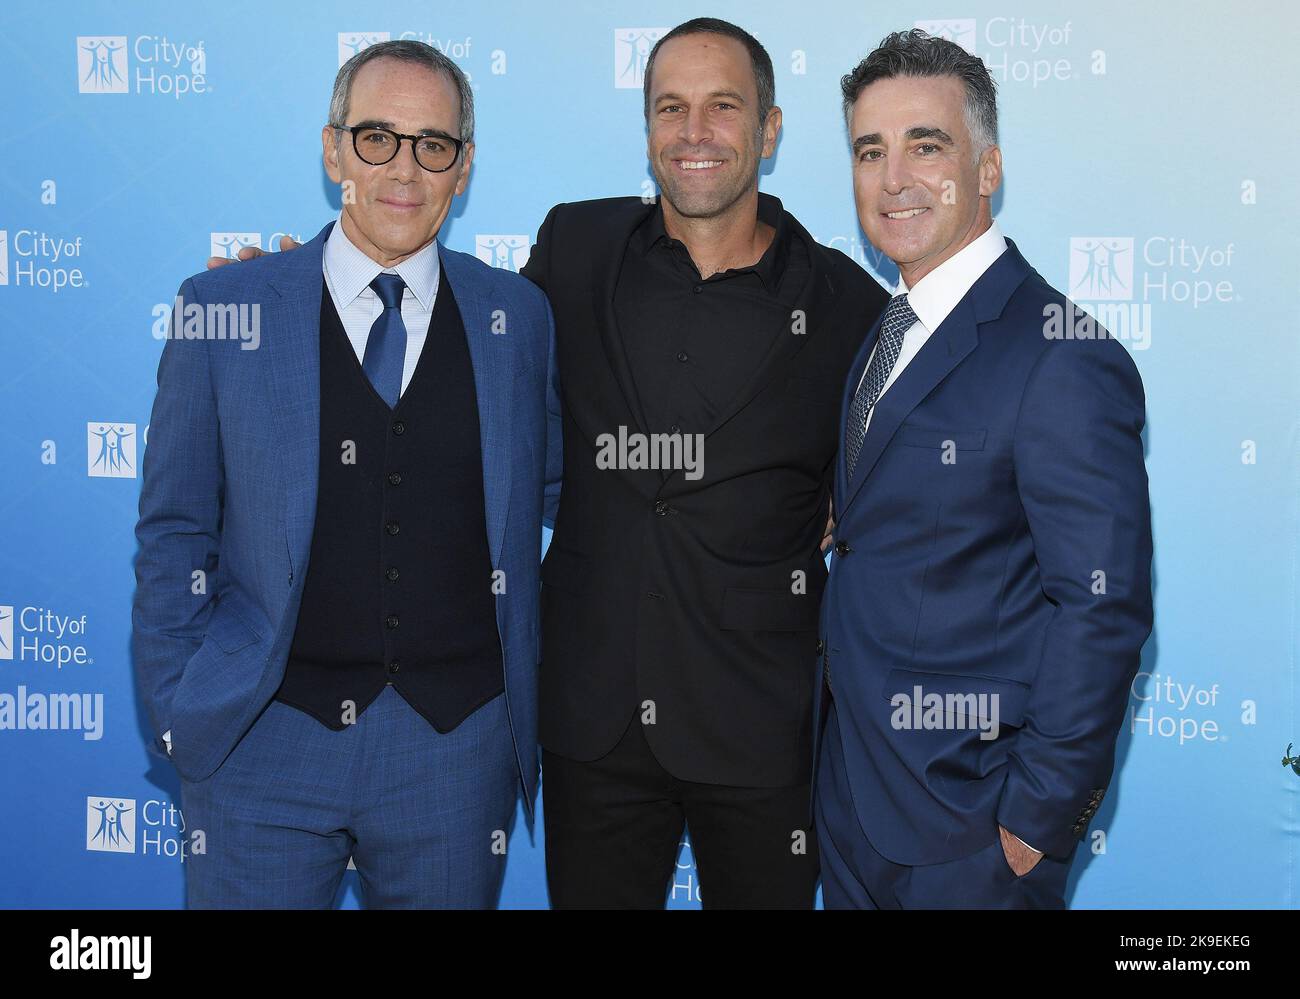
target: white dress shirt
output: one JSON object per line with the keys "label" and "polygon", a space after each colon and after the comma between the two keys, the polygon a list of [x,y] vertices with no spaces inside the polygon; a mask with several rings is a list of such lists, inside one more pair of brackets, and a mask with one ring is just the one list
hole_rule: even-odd
{"label": "white dress shirt", "polygon": [[[918,319],[905,333],[899,355],[877,400],[885,394],[929,338],[988,268],[1006,250],[1006,242],[995,219],[985,232],[918,281],[916,287],[910,291],[900,273],[894,295],[908,294],[908,302]],[[866,425],[868,429],[875,406],[867,414]],[[863,379],[870,366],[870,356],[863,372]],[[873,357],[878,345],[871,350]]]}
{"label": "white dress shirt", "polygon": [[405,391],[412,377],[425,341],[440,280],[440,263],[437,240],[393,267],[385,268],[361,251],[344,233],[341,215],[325,244],[323,256],[323,272],[330,295],[358,359],[362,362],[371,327],[383,312],[382,300],[368,285],[380,272],[395,273],[402,277],[406,285],[402,301],[401,313],[408,337],[403,366],[401,392]]}
{"label": "white dress shirt", "polygon": [[[918,319],[905,332],[899,355],[877,400],[884,395],[910,362],[970,289],[1008,247],[995,219],[985,232],[918,281],[915,288],[909,289],[901,274],[893,295],[908,294],[908,302]],[[875,406],[867,413],[866,424],[868,429]],[[1029,849],[1040,852],[1012,833],[1015,838]],[[871,365],[869,356],[862,378]]]}
{"label": "white dress shirt", "polygon": [[[345,234],[341,215],[327,239],[323,255],[323,273],[331,298],[359,362],[363,361],[365,348],[372,325],[383,311],[382,300],[368,285],[380,272],[397,273],[405,282],[401,311],[408,338],[404,359],[401,389],[403,393],[412,377],[425,342],[440,279],[440,262],[436,240],[415,254],[391,268],[384,268],[361,251]],[[172,751],[170,728],[162,737],[169,757]]]}

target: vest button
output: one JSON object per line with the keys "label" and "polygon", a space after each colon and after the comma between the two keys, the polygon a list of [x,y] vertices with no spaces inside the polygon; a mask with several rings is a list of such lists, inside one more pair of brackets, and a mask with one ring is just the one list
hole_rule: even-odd
{"label": "vest button", "polygon": [[400,529],[399,526],[396,522],[390,522],[386,524],[386,530],[389,535],[397,535]]}
{"label": "vest button", "polygon": [[682,351],[676,355],[676,359],[680,362],[685,362],[689,359],[689,355],[686,352]]}
{"label": "vest button", "polygon": [[391,581],[396,581],[399,577],[399,570],[395,567],[389,567],[386,572],[386,578]]}
{"label": "vest button", "polygon": [[393,660],[388,665],[388,672],[394,674],[400,670],[400,660]]}
{"label": "vest button", "polygon": [[393,432],[396,435],[402,435],[405,431],[405,426],[403,422],[399,420],[394,422],[392,426]]}
{"label": "vest button", "polygon": [[670,509],[669,504],[663,500],[658,500],[654,506],[654,512],[660,516],[666,516]]}
{"label": "vest button", "polygon": [[396,629],[399,624],[399,618],[395,615],[391,615],[386,618],[385,623],[388,629]]}
{"label": "vest button", "polygon": [[399,472],[391,472],[386,480],[392,485],[396,485],[401,484],[402,478]]}

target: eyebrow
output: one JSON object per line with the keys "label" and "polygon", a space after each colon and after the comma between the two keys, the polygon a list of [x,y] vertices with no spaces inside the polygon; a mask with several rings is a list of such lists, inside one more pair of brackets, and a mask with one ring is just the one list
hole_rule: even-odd
{"label": "eyebrow", "polygon": [[[715,91],[706,96],[706,100],[710,100],[721,97],[728,98],[742,104],[746,103],[744,96],[735,91]],[[686,99],[678,95],[670,93],[666,93],[657,96],[655,100],[656,107],[659,103],[667,100],[676,101],[681,101]]]}
{"label": "eyebrow", "polygon": [[[384,128],[393,131],[397,131],[396,125],[391,121],[379,119],[366,119],[349,127],[367,127]],[[436,136],[450,138],[450,133],[440,129],[426,127],[419,130],[414,134],[422,136]]]}
{"label": "eyebrow", "polygon": [[[947,132],[936,126],[914,126],[906,131],[904,138],[908,140],[929,139],[936,139],[951,146],[956,144]],[[878,131],[858,137],[852,145],[855,152],[866,146],[883,144],[881,135]]]}

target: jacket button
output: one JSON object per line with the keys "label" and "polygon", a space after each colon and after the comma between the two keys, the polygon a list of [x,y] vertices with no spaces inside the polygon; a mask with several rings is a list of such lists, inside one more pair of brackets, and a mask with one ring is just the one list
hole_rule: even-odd
{"label": "jacket button", "polygon": [[816,653],[820,655],[824,652],[825,644],[822,639],[818,639],[816,643]]}
{"label": "jacket button", "polygon": [[676,355],[676,359],[680,362],[686,362],[689,358],[689,356],[684,350]]}
{"label": "jacket button", "polygon": [[654,510],[655,513],[660,516],[665,516],[670,510],[670,506],[665,500],[660,500],[655,503]]}
{"label": "jacket button", "polygon": [[386,524],[386,530],[389,535],[397,535],[400,529],[399,526],[396,522],[390,522]]}
{"label": "jacket button", "polygon": [[396,629],[399,625],[399,618],[395,615],[391,615],[386,618],[385,622],[387,629]]}
{"label": "jacket button", "polygon": [[845,541],[841,540],[836,542],[835,549],[836,554],[842,557],[850,553],[853,549]]}
{"label": "jacket button", "polygon": [[393,472],[388,475],[387,480],[389,484],[394,485],[400,484],[402,480],[401,474],[397,472]]}
{"label": "jacket button", "polygon": [[395,567],[390,567],[386,572],[386,578],[391,581],[396,581],[399,577],[399,570]]}
{"label": "jacket button", "polygon": [[399,420],[393,423],[392,428],[394,434],[399,436],[405,433],[405,423]]}

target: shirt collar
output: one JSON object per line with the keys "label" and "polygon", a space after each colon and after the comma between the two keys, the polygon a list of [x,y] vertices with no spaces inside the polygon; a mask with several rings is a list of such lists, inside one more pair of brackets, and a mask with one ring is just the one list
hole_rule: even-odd
{"label": "shirt collar", "polygon": [[909,304],[923,326],[933,334],[971,288],[1004,251],[1007,245],[995,219],[985,232],[918,281],[910,291],[900,273],[894,295],[907,294]]}
{"label": "shirt collar", "polygon": [[[768,291],[774,294],[779,285],[789,253],[791,234],[785,211],[779,199],[760,193],[758,199],[758,218],[775,229],[773,241],[757,263],[751,266],[722,272],[719,276],[751,272],[756,273]],[[666,246],[684,246],[666,233],[663,216],[662,199],[658,199],[654,210],[640,227],[641,246],[644,253],[661,242]]]}
{"label": "shirt collar", "polygon": [[324,267],[341,308],[346,308],[363,292],[374,295],[368,286],[380,272],[396,273],[400,276],[424,309],[430,310],[440,277],[439,245],[436,239],[416,253],[392,267],[384,268],[358,248],[345,234],[341,215],[327,239],[323,255]]}

